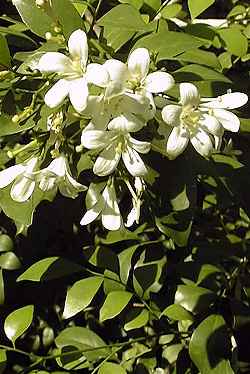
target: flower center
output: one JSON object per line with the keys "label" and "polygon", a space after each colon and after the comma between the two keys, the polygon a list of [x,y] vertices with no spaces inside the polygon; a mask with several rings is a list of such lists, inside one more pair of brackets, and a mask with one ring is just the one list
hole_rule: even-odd
{"label": "flower center", "polygon": [[194,131],[197,127],[198,122],[201,116],[200,112],[197,108],[193,106],[188,105],[183,107],[182,112],[180,117],[181,121],[190,131]]}

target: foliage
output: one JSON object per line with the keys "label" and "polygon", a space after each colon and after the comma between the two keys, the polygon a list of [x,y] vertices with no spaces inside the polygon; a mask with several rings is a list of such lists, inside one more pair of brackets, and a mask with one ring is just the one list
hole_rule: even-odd
{"label": "foliage", "polygon": [[[99,374],[128,373],[162,374],[167,373],[200,374],[248,373],[250,369],[248,337],[250,332],[250,258],[249,254],[250,236],[250,155],[249,151],[250,113],[245,98],[249,91],[250,40],[250,8],[247,0],[185,0],[181,1],[139,0],[89,1],[79,0],[4,0],[0,24],[0,193],[0,284],[1,322],[0,373],[58,374],[71,372]],[[70,56],[68,77],[51,65],[44,68],[49,52]],[[118,72],[114,66],[107,74],[103,69],[111,59],[120,60],[131,75],[122,82],[110,76]],[[205,125],[200,120],[211,116],[217,127],[206,131],[205,145],[191,131],[203,131]],[[88,39],[87,52],[73,47],[72,34]],[[113,148],[112,159],[100,165],[100,144],[104,144],[101,151]],[[139,54],[138,50],[145,55],[149,50],[150,64],[146,69],[146,57],[133,65],[131,56]],[[60,90],[49,93],[59,83],[58,78],[66,81],[67,89],[62,96]],[[178,137],[171,143],[173,132],[181,131],[181,123],[188,131],[189,136]],[[144,97],[138,113],[138,102],[132,102],[135,93]],[[79,92],[74,84],[86,76],[86,83]],[[129,97],[133,120],[124,111]],[[136,166],[125,157],[127,153],[140,160]],[[129,130],[116,129],[123,119]],[[156,88],[151,74],[160,74]],[[86,90],[86,104],[77,100]],[[92,106],[88,96],[100,98]],[[106,172],[114,158],[120,160]],[[158,89],[166,80],[169,88]],[[79,59],[87,57],[79,69]],[[99,69],[97,74],[91,74],[91,69]],[[98,146],[93,146],[94,135]],[[188,98],[183,100],[184,90]]]}

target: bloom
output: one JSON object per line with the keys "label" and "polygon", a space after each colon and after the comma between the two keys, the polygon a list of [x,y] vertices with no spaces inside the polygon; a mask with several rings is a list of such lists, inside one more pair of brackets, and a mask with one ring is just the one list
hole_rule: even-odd
{"label": "bloom", "polygon": [[99,186],[93,183],[91,183],[86,196],[86,206],[88,210],[83,217],[80,222],[81,225],[86,225],[92,222],[97,218],[101,216],[102,223],[105,228],[109,230],[119,230],[122,224],[122,219],[117,201],[115,189],[113,183],[108,183],[101,194],[101,190],[102,186]]}
{"label": "bloom", "polygon": [[39,188],[45,192],[50,190],[59,188],[60,193],[65,196],[72,198],[76,198],[79,192],[87,189],[85,186],[77,182],[71,175],[67,159],[63,153],[53,160],[47,168],[40,170],[37,174],[37,179],[39,182]]}
{"label": "bloom", "polygon": [[109,79],[109,73],[100,64],[94,63],[87,65],[88,55],[88,50],[87,37],[84,31],[78,29],[71,34],[68,41],[69,57],[59,52],[46,52],[40,59],[38,65],[39,70],[44,73],[57,73],[60,78],[50,90],[45,94],[45,102],[49,107],[53,108],[62,103],[65,98],[69,95],[70,100],[75,110],[79,112],[83,111],[87,107],[88,88],[88,84],[91,83],[101,87],[105,87]]}
{"label": "bloom", "polygon": [[224,129],[236,132],[239,128],[240,122],[237,116],[227,110],[239,107],[243,105],[247,102],[247,95],[240,93],[231,93],[215,98],[200,99],[200,95],[196,86],[190,83],[180,83],[180,103],[167,105],[162,109],[162,117],[165,122],[173,128],[167,142],[167,153],[170,159],[173,159],[183,152],[190,140],[193,146],[198,153],[205,157],[210,155],[214,148],[218,149],[220,145]]}
{"label": "bloom", "polygon": [[99,176],[106,176],[112,173],[116,168],[121,158],[122,158],[125,165],[130,174],[134,176],[141,176],[146,174],[147,170],[141,158],[138,153],[148,153],[150,149],[150,143],[136,140],[128,133],[137,131],[144,125],[142,123],[138,125],[138,121],[135,125],[132,117],[132,120],[128,113],[127,115],[122,115],[114,119],[109,123],[108,128],[111,131],[95,130],[90,130],[82,132],[81,142],[83,146],[89,149],[99,149],[101,152],[97,158],[94,165],[93,170],[94,173]]}
{"label": "bloom", "polygon": [[34,171],[36,170],[38,163],[38,157],[32,157],[27,161],[23,163],[12,166],[0,172],[0,188],[6,187],[13,182],[14,182],[11,187],[10,194],[11,198],[15,201],[20,202],[24,202],[28,200],[31,196],[34,190],[35,186],[35,182]]}

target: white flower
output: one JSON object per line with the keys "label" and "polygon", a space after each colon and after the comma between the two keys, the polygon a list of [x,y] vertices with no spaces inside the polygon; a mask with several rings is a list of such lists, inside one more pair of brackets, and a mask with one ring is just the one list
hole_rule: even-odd
{"label": "white flower", "polygon": [[3,188],[14,182],[11,187],[10,193],[11,197],[14,201],[20,202],[24,202],[28,200],[31,196],[34,190],[35,186],[35,178],[33,173],[38,165],[38,157],[32,157],[27,161],[23,163],[12,166],[0,172],[0,188]]}
{"label": "white flower", "polygon": [[167,142],[167,153],[170,159],[173,159],[183,152],[190,140],[193,146],[199,154],[206,157],[210,155],[214,148],[219,149],[224,129],[236,132],[239,128],[240,123],[238,117],[225,109],[232,109],[244,105],[247,100],[247,95],[240,93],[227,94],[217,98],[200,100],[199,92],[194,84],[188,83],[180,83],[180,104],[173,104],[165,106],[162,111],[162,117],[165,122],[173,128]]}
{"label": "white flower", "polygon": [[92,183],[91,183],[86,196],[86,206],[88,210],[83,217],[80,222],[81,225],[86,225],[92,222],[100,216],[104,227],[109,230],[118,230],[122,225],[122,219],[117,201],[115,189],[113,183],[107,185],[101,195],[100,187]]}
{"label": "white flower", "polygon": [[125,223],[125,227],[131,227],[136,221],[137,225],[139,223],[141,206],[142,204],[142,195],[146,187],[146,185],[142,177],[135,177],[134,183],[135,191],[133,189],[128,180],[126,183],[132,196],[132,208],[127,217],[127,222]]}
{"label": "white flower", "polygon": [[138,48],[133,51],[130,55],[127,62],[128,66],[129,76],[128,81],[129,87],[133,90],[144,90],[150,93],[158,93],[163,92],[168,90],[174,86],[174,78],[169,74],[165,72],[158,71],[148,74],[149,71],[150,59],[149,51],[145,48]]}
{"label": "white flower", "polygon": [[105,87],[109,80],[109,73],[100,64],[92,63],[87,66],[88,54],[88,49],[87,38],[85,32],[79,29],[72,33],[68,41],[69,57],[59,52],[47,52],[39,59],[38,69],[44,73],[57,73],[61,79],[45,94],[45,102],[49,107],[53,108],[61,104],[68,95],[73,106],[76,111],[81,112],[86,108],[88,93],[88,83],[92,83],[101,87]]}
{"label": "white flower", "polygon": [[141,158],[138,153],[148,153],[150,149],[150,143],[137,140],[132,137],[128,132],[138,131],[138,124],[136,124],[132,121],[130,121],[129,115],[116,118],[109,123],[108,127],[111,131],[95,130],[90,130],[82,132],[81,142],[83,146],[89,149],[97,149],[101,151],[94,164],[93,171],[97,176],[106,176],[112,173],[116,168],[122,156],[124,164],[131,175],[136,176],[141,176],[146,174],[147,170]]}
{"label": "white flower", "polygon": [[40,170],[37,174],[37,179],[39,182],[39,187],[42,191],[46,192],[58,188],[61,194],[67,197],[76,198],[79,192],[87,189],[85,186],[77,182],[71,175],[67,159],[64,154],[62,154],[55,158],[50,164],[47,168]]}

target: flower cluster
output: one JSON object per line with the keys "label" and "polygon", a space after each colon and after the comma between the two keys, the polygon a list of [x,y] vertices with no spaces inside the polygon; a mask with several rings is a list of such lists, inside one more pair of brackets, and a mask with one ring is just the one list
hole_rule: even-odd
{"label": "flower cluster", "polygon": [[146,185],[144,179],[147,175],[148,169],[142,156],[151,150],[151,143],[141,139],[144,130],[159,113],[159,109],[156,104],[159,97],[167,98],[167,103],[160,112],[160,122],[165,124],[166,128],[171,129],[168,133],[165,152],[169,159],[174,159],[184,151],[190,141],[195,150],[204,157],[209,157],[211,153],[220,149],[223,134],[225,130],[237,132],[240,124],[237,116],[229,111],[247,103],[247,95],[240,93],[227,93],[217,98],[200,98],[197,87],[190,83],[180,83],[180,101],[171,100],[165,93],[176,85],[172,76],[164,71],[150,71],[150,54],[146,48],[137,48],[130,53],[126,63],[115,59],[110,59],[101,64],[88,61],[88,49],[87,36],[83,30],[75,30],[68,39],[68,54],[57,52],[48,52],[43,54],[36,67],[45,76],[53,73],[53,78],[57,80],[46,93],[44,99],[46,104],[54,112],[48,117],[49,145],[55,146],[51,153],[52,159],[47,167],[41,167],[45,162],[44,151],[38,156],[33,156],[24,162],[10,167],[0,173],[0,188],[11,185],[10,195],[14,201],[23,202],[30,198],[36,188],[45,192],[59,190],[63,196],[74,198],[87,188],[72,177],[67,154],[63,129],[65,124],[64,112],[68,106],[64,106],[67,96],[79,118],[89,119],[82,131],[80,150],[89,150],[94,158],[93,173],[102,178],[99,183],[91,183],[86,194],[86,204],[87,210],[80,223],[84,226],[101,217],[103,226],[109,230],[117,230],[124,226],[119,208],[115,185],[116,177],[123,180],[132,197],[132,209],[128,215],[125,227],[139,221],[143,193]]}

